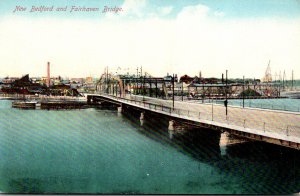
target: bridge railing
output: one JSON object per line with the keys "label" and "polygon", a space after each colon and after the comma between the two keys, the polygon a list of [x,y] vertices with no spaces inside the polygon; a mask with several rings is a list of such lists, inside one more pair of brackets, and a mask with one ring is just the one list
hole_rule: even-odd
{"label": "bridge railing", "polygon": [[300,137],[300,126],[289,125],[283,126],[275,126],[270,122],[266,122],[264,121],[258,122],[252,119],[247,119],[240,117],[231,118],[229,117],[224,118],[220,113],[214,112],[213,104],[211,110],[209,111],[198,112],[186,109],[182,109],[170,107],[162,104],[150,103],[142,100],[125,98],[108,95],[105,95],[114,99],[133,104],[140,106],[146,109],[163,112],[177,117],[183,117],[192,119],[197,120],[206,120],[218,122],[230,125],[240,126],[241,127],[255,129],[267,132],[283,134],[283,135],[290,136]]}

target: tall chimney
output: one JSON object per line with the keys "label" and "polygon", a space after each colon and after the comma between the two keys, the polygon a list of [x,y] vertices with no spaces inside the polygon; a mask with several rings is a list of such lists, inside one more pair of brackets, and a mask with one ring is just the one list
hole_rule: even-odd
{"label": "tall chimney", "polygon": [[50,87],[50,62],[48,62],[47,65],[47,87]]}

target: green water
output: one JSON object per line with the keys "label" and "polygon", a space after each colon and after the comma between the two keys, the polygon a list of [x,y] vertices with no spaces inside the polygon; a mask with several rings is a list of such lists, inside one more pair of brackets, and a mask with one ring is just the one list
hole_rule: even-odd
{"label": "green water", "polygon": [[[170,138],[165,122],[158,123],[152,118],[146,121],[141,127],[137,118],[130,115],[118,114],[117,111],[91,108],[80,110],[63,110],[59,111],[49,110],[28,110],[12,109],[10,101],[0,100],[0,191],[7,193],[72,193],[137,194],[274,194],[286,194],[300,192],[300,157],[298,151],[255,142],[250,142],[223,147],[219,147],[217,134],[207,135],[207,130],[194,130],[190,133]],[[207,137],[203,137],[204,132]]]}

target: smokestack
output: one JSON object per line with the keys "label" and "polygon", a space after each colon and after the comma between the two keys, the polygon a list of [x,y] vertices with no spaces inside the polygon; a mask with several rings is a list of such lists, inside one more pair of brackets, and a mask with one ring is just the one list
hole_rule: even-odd
{"label": "smokestack", "polygon": [[47,87],[50,87],[50,62],[48,62],[47,65]]}

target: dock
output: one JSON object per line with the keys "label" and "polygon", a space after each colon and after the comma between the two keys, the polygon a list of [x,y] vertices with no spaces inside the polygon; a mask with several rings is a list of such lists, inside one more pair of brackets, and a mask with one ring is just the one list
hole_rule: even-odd
{"label": "dock", "polygon": [[16,101],[12,102],[12,108],[27,109],[45,109],[49,110],[52,109],[56,110],[63,109],[83,109],[87,107],[87,103],[86,102],[78,101]]}
{"label": "dock", "polygon": [[16,101],[12,102],[12,107],[14,108],[29,109],[35,109],[36,107],[37,102],[32,102],[26,101],[28,102],[24,101]]}

